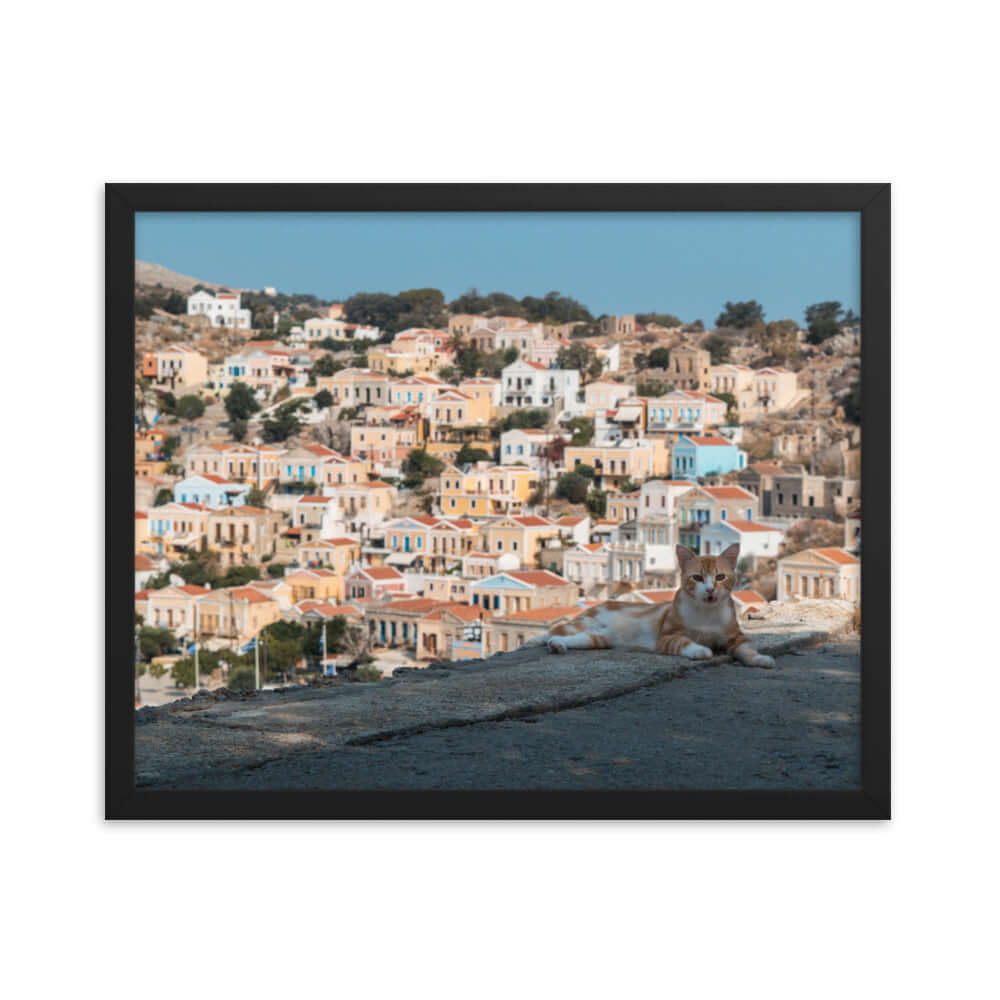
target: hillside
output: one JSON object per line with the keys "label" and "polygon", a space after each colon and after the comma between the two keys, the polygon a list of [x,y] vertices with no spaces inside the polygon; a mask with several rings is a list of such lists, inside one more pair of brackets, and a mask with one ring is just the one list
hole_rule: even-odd
{"label": "hillside", "polygon": [[234,291],[244,291],[237,288],[223,285],[202,279],[186,276],[173,271],[157,263],[135,260],[135,280],[137,285],[148,286],[155,286],[159,284],[168,289],[173,289],[186,294],[191,292],[196,284],[201,284],[207,288],[218,289],[224,287],[230,287]]}

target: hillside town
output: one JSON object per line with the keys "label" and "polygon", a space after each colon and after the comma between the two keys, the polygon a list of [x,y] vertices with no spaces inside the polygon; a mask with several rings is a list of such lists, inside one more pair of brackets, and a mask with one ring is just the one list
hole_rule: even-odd
{"label": "hillside town", "polygon": [[860,320],[835,302],[817,303],[800,319],[769,320],[757,302],[726,302],[713,326],[660,313],[593,317],[582,304],[553,292],[541,299],[470,293],[449,304],[435,288],[386,295],[360,292],[342,301],[199,284],[187,289],[145,282],[136,269],[135,568],[137,701],[158,704],[202,687],[240,690],[333,677],[372,681],[443,660],[481,659],[505,651],[609,598],[646,603],[671,602],[678,586],[677,543],[707,555],[740,544],[738,609],[750,616],[771,601],[810,596],[860,601]]}

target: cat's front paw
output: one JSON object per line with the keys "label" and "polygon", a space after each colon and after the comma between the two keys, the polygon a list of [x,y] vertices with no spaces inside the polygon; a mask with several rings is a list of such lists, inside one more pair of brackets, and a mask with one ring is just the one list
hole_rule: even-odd
{"label": "cat's front paw", "polygon": [[749,666],[767,669],[771,669],[775,666],[775,662],[773,658],[767,655],[757,653],[749,662]]}
{"label": "cat's front paw", "polygon": [[681,655],[691,659],[699,660],[711,658],[713,654],[711,650],[707,647],[697,643],[691,642],[681,650]]}
{"label": "cat's front paw", "polygon": [[557,638],[552,638],[547,641],[547,647],[550,653],[561,654],[567,651],[566,643],[562,640]]}

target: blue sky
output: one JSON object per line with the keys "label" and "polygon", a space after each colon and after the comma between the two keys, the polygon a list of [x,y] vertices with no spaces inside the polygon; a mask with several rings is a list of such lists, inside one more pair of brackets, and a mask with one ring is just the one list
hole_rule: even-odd
{"label": "blue sky", "polygon": [[359,291],[395,292],[416,287],[439,287],[449,301],[474,286],[481,294],[499,290],[520,297],[556,291],[580,300],[593,314],[669,312],[688,322],[700,317],[710,327],[727,300],[758,299],[770,320],[790,318],[802,321],[806,305],[832,299],[860,313],[860,215],[847,213],[139,213],[136,224],[136,257],[200,279],[245,288],[272,286],[283,292],[310,293],[337,300]]}

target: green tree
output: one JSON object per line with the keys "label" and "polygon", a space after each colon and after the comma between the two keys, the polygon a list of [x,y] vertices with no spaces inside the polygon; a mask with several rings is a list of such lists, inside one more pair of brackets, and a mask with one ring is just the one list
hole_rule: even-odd
{"label": "green tree", "polygon": [[283,577],[286,571],[286,565],[281,563],[272,563],[274,562],[268,564],[267,569],[269,576],[274,577]]}
{"label": "green tree", "polygon": [[589,480],[593,480],[595,476],[595,471],[592,465],[584,463],[575,466],[572,471],[579,475],[583,476]]}
{"label": "green tree", "polygon": [[299,415],[300,410],[309,405],[308,400],[304,399],[297,399],[283,404],[269,416],[264,418],[261,427],[261,433],[264,440],[269,443],[281,442],[298,433],[302,426],[302,421]]}
{"label": "green tree", "polygon": [[253,391],[248,384],[238,381],[232,383],[229,393],[224,398],[224,405],[230,421],[239,419],[246,420],[260,409],[260,405],[257,401]]}
{"label": "green tree", "polygon": [[583,372],[587,371],[595,357],[594,351],[583,342],[575,342],[568,347],[562,348],[557,352],[556,363],[558,368],[565,370],[577,370]]}
{"label": "green tree", "polygon": [[163,627],[144,625],[138,629],[139,644],[141,656],[146,660],[174,651],[178,646],[177,636],[170,630]]}
{"label": "green tree", "polygon": [[810,344],[818,345],[835,336],[840,332],[840,326],[835,320],[827,319],[821,319],[810,323],[808,327],[807,340]]}
{"label": "green tree", "polygon": [[248,491],[246,498],[247,505],[254,507],[263,508],[267,508],[267,494],[262,490],[256,487],[251,487]]}
{"label": "green tree", "polygon": [[408,487],[420,486],[428,476],[436,476],[444,469],[444,463],[435,456],[428,453],[425,448],[411,450],[404,461],[402,470],[404,474],[403,484]]}
{"label": "green tree", "polygon": [[516,429],[541,429],[547,425],[551,417],[550,411],[542,409],[530,409],[526,410],[517,410],[507,416],[501,423],[501,431]]}
{"label": "green tree", "polygon": [[639,397],[656,398],[664,395],[670,391],[670,387],[667,383],[659,381],[644,381],[637,384],[636,392]]}
{"label": "green tree", "polygon": [[743,302],[734,302],[726,301],[724,309],[717,318],[716,323],[717,327],[748,329],[758,322],[763,322],[765,313],[762,306],[754,300]]}
{"label": "green tree", "polygon": [[421,288],[402,291],[397,296],[405,307],[398,320],[402,328],[417,327],[437,329],[447,325],[447,312],[443,293],[439,289],[429,288]]}
{"label": "green tree", "polygon": [[489,461],[492,457],[491,453],[471,443],[465,442],[457,453],[455,459],[455,465],[461,465],[472,464],[481,461]]}
{"label": "green tree", "polygon": [[323,355],[314,362],[312,366],[311,371],[314,376],[328,377],[343,369],[344,365],[335,359],[332,354],[327,353]]}
{"label": "green tree", "polygon": [[618,490],[621,494],[626,494],[634,492],[639,488],[639,484],[633,481],[630,477],[627,476],[619,481]]}
{"label": "green tree", "polygon": [[716,334],[708,337],[703,340],[700,346],[709,351],[712,364],[716,365],[724,363],[728,359],[730,354],[731,346],[728,340],[721,336]]}
{"label": "green tree", "polygon": [[255,688],[255,673],[253,667],[242,665],[230,673],[226,685],[229,690],[244,693],[252,692]]}
{"label": "green tree", "polygon": [[668,349],[660,347],[655,349],[648,354],[648,367],[653,368],[669,368],[670,360],[670,353]]}
{"label": "green tree", "polygon": [[235,441],[242,442],[247,434],[249,425],[247,420],[239,418],[229,421],[229,432]]}
{"label": "green tree", "polygon": [[656,312],[648,314],[636,314],[635,318],[637,323],[641,325],[655,324],[661,326],[669,328],[681,327],[683,324],[679,318],[671,314],[661,314]]}
{"label": "green tree", "polygon": [[177,402],[176,409],[177,415],[186,420],[196,419],[202,416],[205,411],[205,402],[198,396],[191,393],[180,398]]}
{"label": "green tree", "polygon": [[600,518],[605,516],[607,508],[607,494],[603,491],[597,489],[593,489],[588,493],[585,501],[587,508],[593,516]]}
{"label": "green tree", "polygon": [[567,428],[572,434],[570,444],[574,446],[586,446],[590,444],[594,436],[594,421],[590,418],[581,416],[577,416],[570,419],[567,424]]}
{"label": "green tree", "polygon": [[590,480],[574,471],[564,473],[558,478],[555,491],[556,496],[567,500],[573,503],[582,503],[586,500],[590,486]]}
{"label": "green tree", "polygon": [[317,410],[328,409],[333,405],[333,396],[328,390],[324,389],[316,393],[313,397],[313,404]]}
{"label": "green tree", "polygon": [[841,400],[841,404],[844,410],[845,415],[845,419],[852,423],[860,425],[862,409],[861,386],[860,378],[857,378],[850,390]]}
{"label": "green tree", "polygon": [[766,323],[760,322],[749,329],[749,337],[751,342],[776,358],[781,362],[786,362],[799,353],[798,334],[798,325],[794,320],[784,319]]}
{"label": "green tree", "polygon": [[163,487],[159,489],[154,500],[154,507],[162,506],[173,501],[173,494],[171,489]]}
{"label": "green tree", "polygon": [[843,311],[843,307],[839,301],[827,301],[808,306],[805,310],[805,317],[807,326],[822,321],[832,321],[837,324]]}
{"label": "green tree", "polygon": [[[195,667],[193,657],[188,656],[176,661],[171,669],[171,672],[176,686],[183,689],[189,688],[194,686],[195,678]],[[202,665],[199,661],[199,672],[203,669]]]}

